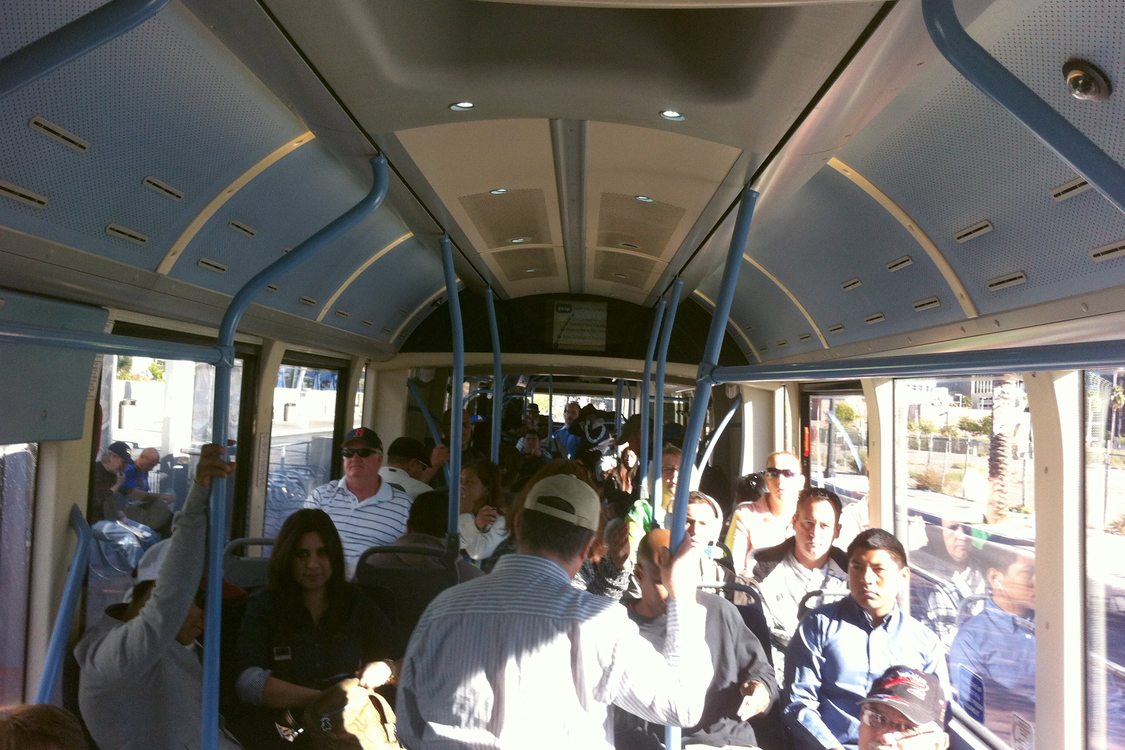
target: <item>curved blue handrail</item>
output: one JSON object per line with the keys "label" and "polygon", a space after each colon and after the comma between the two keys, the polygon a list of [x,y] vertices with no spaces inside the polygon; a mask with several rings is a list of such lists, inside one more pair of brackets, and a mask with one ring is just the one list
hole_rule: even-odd
{"label": "curved blue handrail", "polygon": [[77,538],[76,549],[67,576],[60,604],[49,641],[43,671],[41,675],[36,698],[36,703],[50,703],[56,690],[67,646],[68,636],[85,579],[93,536],[89,526],[77,505],[72,505],[69,516],[69,523]]}
{"label": "curved blue handrail", "polygon": [[667,300],[662,298],[654,310],[653,322],[647,347],[640,390],[641,437],[638,453],[638,484],[642,489],[642,494],[646,492],[651,499],[654,488],[649,484],[650,436],[650,411],[649,400],[651,385],[652,368]]}
{"label": "curved blue handrail", "polygon": [[[250,279],[233,298],[220,324],[218,346],[223,359],[216,365],[212,433],[212,442],[226,446],[230,404],[231,373],[234,363],[234,340],[238,324],[253,300],[271,282],[313,257],[322,249],[340,236],[353,228],[381,205],[387,195],[389,180],[387,160],[380,154],[371,159],[373,182],[371,189],[357,204]],[[225,479],[215,478],[212,483],[207,558],[208,574],[207,583],[206,632],[219,633],[221,625],[221,604],[223,552],[226,538]],[[219,674],[220,638],[207,638],[204,645],[203,671],[202,736],[204,749],[211,750],[217,748],[219,720]]]}
{"label": "curved blue handrail", "polygon": [[486,292],[486,302],[493,357],[492,419],[490,451],[491,461],[495,464],[499,465],[499,455],[503,398],[503,378],[501,354],[493,292],[490,286]]}
{"label": "curved blue handrail", "polygon": [[[662,476],[663,434],[665,399],[665,381],[667,357],[671,335],[677,313],[683,285],[683,281],[677,278],[673,285],[668,305],[665,310],[656,362],[656,376],[654,388],[653,453],[652,491],[654,520],[662,525],[664,517]],[[680,475],[686,479],[690,474]]]}
{"label": "curved blue handrail", "polygon": [[451,422],[449,429],[450,450],[448,491],[449,495],[448,522],[447,531],[451,540],[458,530],[459,487],[462,453],[462,436],[461,421],[463,417],[464,349],[463,325],[456,276],[453,263],[452,244],[448,236],[443,236],[440,242],[451,324],[453,359],[453,371],[451,379]]}

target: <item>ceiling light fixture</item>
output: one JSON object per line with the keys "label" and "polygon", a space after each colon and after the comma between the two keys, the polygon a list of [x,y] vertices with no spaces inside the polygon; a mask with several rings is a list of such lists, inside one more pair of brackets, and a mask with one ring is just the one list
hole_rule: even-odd
{"label": "ceiling light fixture", "polygon": [[617,272],[617,273],[612,274],[617,278],[624,279],[628,278],[626,274]]}
{"label": "ceiling light fixture", "polygon": [[502,195],[508,193],[508,189],[503,187],[497,187],[489,191],[491,195],[497,196]]}
{"label": "ceiling light fixture", "polygon": [[462,112],[472,110],[476,105],[470,101],[458,101],[460,102],[455,102],[449,105],[449,109],[455,112]]}
{"label": "ceiling light fixture", "polygon": [[645,203],[654,203],[655,199],[651,197],[643,195],[634,195],[635,199],[640,202]]}
{"label": "ceiling light fixture", "polygon": [[679,111],[671,109],[665,109],[660,112],[661,117],[669,121],[680,122],[685,120],[685,116]]}
{"label": "ceiling light fixture", "polygon": [[528,242],[529,238],[520,236],[522,237],[514,237],[509,240],[509,244],[522,244]]}

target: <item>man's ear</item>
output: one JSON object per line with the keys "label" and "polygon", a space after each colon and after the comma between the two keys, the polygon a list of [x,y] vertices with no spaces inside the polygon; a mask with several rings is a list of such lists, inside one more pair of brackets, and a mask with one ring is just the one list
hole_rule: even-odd
{"label": "man's ear", "polygon": [[[582,550],[581,557],[581,561],[584,562],[590,558],[599,540],[596,532],[589,540]],[[517,539],[518,537],[518,530],[517,532]]]}

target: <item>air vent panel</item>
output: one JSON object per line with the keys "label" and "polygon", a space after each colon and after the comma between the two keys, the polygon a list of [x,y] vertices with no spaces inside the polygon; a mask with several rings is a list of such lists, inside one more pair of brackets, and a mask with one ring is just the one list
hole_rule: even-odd
{"label": "air vent panel", "polygon": [[315,299],[307,296],[303,296],[299,298],[299,302],[304,305],[309,306],[316,306],[317,302]]}
{"label": "air vent panel", "polygon": [[144,245],[149,241],[147,236],[135,230],[116,224],[111,224],[106,226],[105,231],[107,235],[139,245]]}
{"label": "air vent panel", "polygon": [[255,229],[245,224],[235,220],[228,221],[229,228],[248,237],[254,237],[257,233]]}
{"label": "air vent panel", "polygon": [[89,143],[76,135],[40,116],[35,116],[29,123],[29,127],[33,130],[82,154],[89,149]]}
{"label": "air vent panel", "polygon": [[1120,242],[1111,243],[1095,249],[1090,252],[1090,258],[1096,262],[1103,262],[1115,259],[1125,254],[1125,241],[1118,241]]}
{"label": "air vent panel", "polygon": [[878,313],[874,313],[865,317],[865,323],[869,325],[880,323],[885,321],[885,315],[879,311]]}
{"label": "air vent panel", "polygon": [[1051,193],[1052,197],[1055,201],[1061,202],[1067,200],[1083,193],[1090,189],[1090,184],[1085,178],[1079,177],[1053,189]]}
{"label": "air vent panel", "polygon": [[987,287],[990,291],[996,291],[1024,284],[1027,280],[1026,274],[1022,271],[1018,271],[998,277],[994,278],[988,282]]}
{"label": "air vent panel", "polygon": [[959,243],[963,243],[980,237],[993,231],[993,226],[989,220],[984,220],[967,227],[954,234],[954,239]]}
{"label": "air vent panel", "polygon": [[4,181],[0,181],[0,196],[8,198],[36,208],[45,208],[48,204],[47,196],[43,196],[20,186]]}
{"label": "air vent panel", "polygon": [[923,311],[940,307],[940,298],[933,296],[924,299],[918,300],[913,303],[913,309],[916,311]]}
{"label": "air vent panel", "polygon": [[833,334],[842,332],[846,330],[845,326],[842,324],[834,324],[828,327],[828,332]]}
{"label": "air vent panel", "polygon": [[908,255],[904,255],[892,261],[886,265],[887,270],[893,273],[904,269],[910,267],[913,263],[912,257]]}
{"label": "air vent panel", "polygon": [[862,282],[860,278],[856,277],[843,282],[841,286],[844,291],[849,291],[853,290],[862,286]]}
{"label": "air vent panel", "polygon": [[179,201],[184,198],[184,193],[168,184],[151,176],[146,176],[142,182],[143,185],[156,193],[172,200]]}
{"label": "air vent panel", "polygon": [[197,262],[198,266],[207,270],[219,273],[224,273],[228,270],[227,266],[214,260],[206,258],[200,258]]}

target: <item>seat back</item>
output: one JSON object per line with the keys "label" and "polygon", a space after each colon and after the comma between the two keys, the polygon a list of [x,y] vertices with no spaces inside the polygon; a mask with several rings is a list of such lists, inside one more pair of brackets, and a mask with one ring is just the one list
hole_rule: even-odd
{"label": "seat back", "polygon": [[[356,582],[396,624],[404,646],[426,607],[442,591],[460,582],[456,551],[443,550],[403,545],[372,547],[361,555],[356,568]],[[419,555],[408,563],[402,562],[398,555]]]}
{"label": "seat back", "polygon": [[760,592],[756,586],[751,583],[735,582],[729,582],[723,588],[723,593],[725,597],[734,602],[745,624],[758,640],[769,663],[773,665],[773,651],[771,647],[771,633],[769,623],[765,613]]}
{"label": "seat back", "polygon": [[269,556],[247,556],[240,554],[248,546],[273,546],[275,539],[263,537],[250,537],[231,540],[224,548],[223,576],[226,581],[246,590],[251,591],[264,587],[268,581]]}

